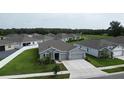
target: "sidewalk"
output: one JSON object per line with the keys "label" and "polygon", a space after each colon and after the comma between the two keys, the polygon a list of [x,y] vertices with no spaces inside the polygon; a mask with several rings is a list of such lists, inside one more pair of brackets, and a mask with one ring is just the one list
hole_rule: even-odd
{"label": "sidewalk", "polygon": [[[47,76],[54,75],[54,73],[52,72],[49,72],[45,73],[41,73],[27,74],[15,75],[1,76],[0,75],[0,79],[13,79],[16,78],[14,79],[21,78],[25,78],[34,77],[43,76]],[[56,74],[60,75],[65,74],[69,74],[69,72],[67,71],[61,71]]]}
{"label": "sidewalk", "polygon": [[103,67],[99,67],[96,69],[102,70],[115,68],[120,67],[124,67],[124,64],[119,65],[109,66]]}

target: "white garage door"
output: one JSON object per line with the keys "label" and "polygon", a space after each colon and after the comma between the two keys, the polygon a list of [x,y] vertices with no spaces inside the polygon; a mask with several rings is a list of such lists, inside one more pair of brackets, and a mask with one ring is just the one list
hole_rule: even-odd
{"label": "white garage door", "polygon": [[71,54],[70,60],[71,58],[71,60],[76,59],[82,59],[83,58],[83,54]]}
{"label": "white garage door", "polygon": [[113,54],[114,57],[118,56],[122,56],[123,52],[122,50],[118,51],[114,51]]}

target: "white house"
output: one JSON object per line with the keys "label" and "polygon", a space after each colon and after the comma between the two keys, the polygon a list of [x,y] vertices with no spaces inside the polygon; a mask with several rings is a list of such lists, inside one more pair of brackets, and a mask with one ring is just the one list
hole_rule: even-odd
{"label": "white house", "polygon": [[101,57],[101,52],[103,49],[107,49],[107,51],[109,51],[112,55],[114,57],[120,56],[124,56],[124,45],[123,47],[124,43],[124,37],[115,37],[117,38],[102,39],[93,40],[83,41],[77,44],[77,46],[84,50],[86,53],[96,57]]}
{"label": "white house", "polygon": [[16,48],[19,49],[17,48],[21,48],[25,46],[38,45],[38,43],[42,43],[43,42],[43,38],[42,35],[36,34],[31,35],[23,34],[11,34],[4,37],[5,38],[0,39],[0,51],[3,51],[12,50]]}

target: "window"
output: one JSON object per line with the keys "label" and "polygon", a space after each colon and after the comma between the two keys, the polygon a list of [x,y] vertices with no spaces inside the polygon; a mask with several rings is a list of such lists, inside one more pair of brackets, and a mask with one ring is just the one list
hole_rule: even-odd
{"label": "window", "polygon": [[45,54],[42,55],[45,57]]}

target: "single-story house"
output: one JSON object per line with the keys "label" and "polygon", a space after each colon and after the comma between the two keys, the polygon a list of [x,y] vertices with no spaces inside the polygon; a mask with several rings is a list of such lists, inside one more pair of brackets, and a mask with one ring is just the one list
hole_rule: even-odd
{"label": "single-story house", "polygon": [[66,43],[60,40],[51,40],[41,43],[39,43],[39,52],[40,58],[45,58],[43,57],[50,56],[52,59],[57,60],[67,60],[80,59],[85,58],[85,52],[79,48],[72,45]]}
{"label": "single-story house", "polygon": [[72,33],[68,34],[69,41],[70,40],[77,40],[81,39],[81,34],[73,34]]}
{"label": "single-story house", "polygon": [[20,34],[21,35],[17,34],[11,34],[6,36],[0,40],[0,51],[3,51],[12,50],[16,48],[21,48],[25,46],[36,45],[39,43],[43,42],[43,40],[41,39],[43,39],[41,35],[35,35],[37,34],[34,35]]}
{"label": "single-story house", "polygon": [[11,41],[5,39],[1,39],[3,40],[0,40],[0,51],[4,51],[11,50],[15,49],[14,45],[16,44]]}
{"label": "single-story house", "polygon": [[56,40],[60,40],[65,42],[69,40],[69,36],[65,33],[60,33],[56,34],[56,35],[54,39]]}
{"label": "single-story house", "polygon": [[96,57],[102,57],[102,54],[100,54],[104,51],[102,50],[107,50],[109,55],[112,57],[123,56],[124,56],[124,37],[115,37],[113,38],[105,39],[101,39],[93,40],[83,41],[77,44],[77,46],[84,50],[86,53]]}

